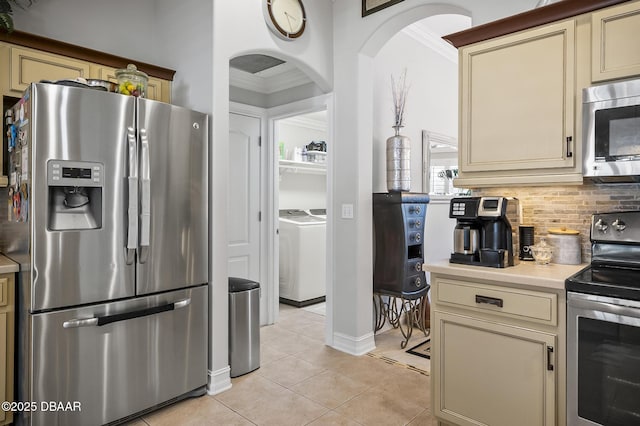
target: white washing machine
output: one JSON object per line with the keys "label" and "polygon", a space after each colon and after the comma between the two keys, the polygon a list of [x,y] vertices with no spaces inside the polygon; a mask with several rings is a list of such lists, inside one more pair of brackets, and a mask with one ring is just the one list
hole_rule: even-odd
{"label": "white washing machine", "polygon": [[279,221],[279,278],[280,302],[299,307],[310,305],[324,301],[326,294],[326,218],[310,215],[306,212],[299,210],[281,210]]}

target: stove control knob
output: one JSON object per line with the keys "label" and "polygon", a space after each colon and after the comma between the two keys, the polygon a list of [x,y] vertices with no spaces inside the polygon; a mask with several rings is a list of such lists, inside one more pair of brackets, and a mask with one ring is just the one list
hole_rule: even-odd
{"label": "stove control knob", "polygon": [[604,233],[605,232],[606,232],[608,228],[608,224],[603,220],[602,219],[598,219],[595,224],[595,228],[599,231]]}
{"label": "stove control knob", "polygon": [[612,224],[612,226],[616,231],[621,232],[626,228],[626,226],[625,222],[618,218]]}
{"label": "stove control knob", "polygon": [[420,278],[416,278],[414,281],[415,286],[419,288],[420,287],[422,286],[422,283]]}

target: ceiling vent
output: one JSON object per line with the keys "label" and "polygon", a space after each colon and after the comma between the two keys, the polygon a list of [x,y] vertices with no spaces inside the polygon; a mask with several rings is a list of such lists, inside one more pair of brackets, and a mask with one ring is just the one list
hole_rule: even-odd
{"label": "ceiling vent", "polygon": [[260,72],[277,66],[285,63],[285,61],[266,55],[255,54],[245,55],[234,58],[230,60],[230,66],[234,68],[248,73],[255,74]]}

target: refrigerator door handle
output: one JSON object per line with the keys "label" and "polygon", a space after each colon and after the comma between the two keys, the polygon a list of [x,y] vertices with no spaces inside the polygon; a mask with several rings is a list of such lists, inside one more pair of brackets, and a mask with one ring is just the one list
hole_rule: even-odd
{"label": "refrigerator door handle", "polygon": [[140,264],[147,262],[150,239],[150,165],[149,142],[146,129],[140,129],[141,153],[141,192],[140,233]]}
{"label": "refrigerator door handle", "polygon": [[138,228],[138,168],[136,140],[135,131],[133,127],[127,127],[128,160],[128,165],[129,169],[128,178],[128,223],[127,236],[126,259],[126,264],[132,264],[135,260],[135,252],[137,248]]}
{"label": "refrigerator door handle", "polygon": [[180,301],[138,310],[134,311],[104,316],[81,319],[74,319],[63,322],[63,328],[74,328],[94,326],[102,326],[117,322],[143,317],[153,315],[164,312],[175,310],[186,307],[191,303],[191,299],[187,298]]}

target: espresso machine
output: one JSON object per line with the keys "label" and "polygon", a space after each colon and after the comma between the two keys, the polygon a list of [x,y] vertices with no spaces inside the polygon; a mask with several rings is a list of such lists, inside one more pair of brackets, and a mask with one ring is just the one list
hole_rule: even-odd
{"label": "espresso machine", "polygon": [[520,222],[519,203],[517,199],[508,197],[466,197],[464,198],[453,198],[450,203],[449,218],[455,218],[457,222],[454,231],[454,251],[451,255],[450,263],[466,264],[501,268],[515,265],[517,258],[518,236],[515,232]]}

